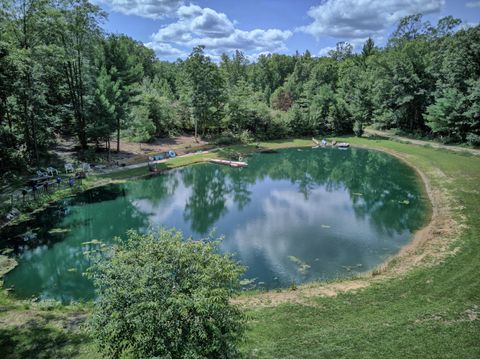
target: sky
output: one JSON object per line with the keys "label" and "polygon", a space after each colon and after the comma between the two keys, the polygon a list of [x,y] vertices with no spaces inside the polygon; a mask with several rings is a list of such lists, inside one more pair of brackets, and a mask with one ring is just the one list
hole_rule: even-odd
{"label": "sky", "polygon": [[272,53],[293,54],[297,51],[302,53],[308,50],[315,56],[326,55],[339,41],[348,41],[354,46],[354,50],[359,51],[368,37],[372,37],[377,45],[383,46],[400,18],[411,14],[422,13],[425,19],[434,24],[442,17],[451,15],[462,20],[464,26],[478,25],[480,18],[480,0],[191,0],[92,0],[109,14],[103,26],[107,33],[125,34],[143,43],[154,50],[160,60],[174,61],[178,58],[186,58],[195,46],[202,45],[206,47],[205,52],[217,61],[222,53],[232,54],[237,49],[245,53],[252,62],[261,54]]}

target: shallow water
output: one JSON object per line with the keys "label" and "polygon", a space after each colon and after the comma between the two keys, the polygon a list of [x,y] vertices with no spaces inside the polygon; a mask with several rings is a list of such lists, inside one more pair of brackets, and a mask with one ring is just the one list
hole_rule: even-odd
{"label": "shallow water", "polygon": [[240,169],[210,164],[195,165],[146,179],[94,189],[57,203],[28,222],[1,233],[9,247],[14,248],[19,265],[5,277],[5,287],[13,287],[17,296],[51,298],[64,301],[90,299],[94,295],[91,283],[82,274],[90,265],[85,253],[98,247],[100,242],[108,245],[116,235],[124,237],[128,228],[146,232],[159,226],[174,227],[195,238],[205,238],[213,229],[216,237],[224,235],[221,251],[234,253],[236,259],[248,267],[245,278],[246,287],[274,288],[316,280],[347,276],[371,269],[395,253],[411,239],[412,233],[425,222],[428,206],[420,181],[412,169],[397,159],[383,153],[361,149],[286,149],[273,154],[256,154],[248,158],[249,167]]}

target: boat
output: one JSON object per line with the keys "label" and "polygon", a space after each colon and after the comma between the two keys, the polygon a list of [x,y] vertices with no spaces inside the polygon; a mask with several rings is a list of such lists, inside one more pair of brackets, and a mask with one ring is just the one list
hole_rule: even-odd
{"label": "boat", "polygon": [[335,145],[339,148],[348,148],[350,147],[349,143],[343,142],[339,143],[338,143]]}
{"label": "boat", "polygon": [[241,167],[246,167],[249,165],[245,162],[239,161],[235,161],[216,159],[210,159],[209,162],[217,164],[226,165],[232,167],[240,168]]}

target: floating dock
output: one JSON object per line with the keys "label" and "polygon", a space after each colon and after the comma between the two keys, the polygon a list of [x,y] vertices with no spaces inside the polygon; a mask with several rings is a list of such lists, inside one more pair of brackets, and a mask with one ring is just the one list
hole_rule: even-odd
{"label": "floating dock", "polygon": [[238,161],[234,161],[215,159],[210,159],[209,162],[217,164],[226,165],[232,167],[246,167],[249,165],[245,162]]}

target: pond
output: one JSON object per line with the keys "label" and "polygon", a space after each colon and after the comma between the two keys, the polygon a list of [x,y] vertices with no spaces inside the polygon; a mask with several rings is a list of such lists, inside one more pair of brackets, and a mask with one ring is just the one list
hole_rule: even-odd
{"label": "pond", "polygon": [[213,232],[215,237],[224,236],[220,249],[231,253],[248,268],[243,281],[245,288],[277,288],[311,281],[350,276],[373,268],[398,251],[427,220],[429,205],[420,180],[411,168],[396,158],[381,152],[353,148],[346,150],[326,149],[287,149],[269,154],[255,154],[248,158],[249,167],[240,169],[211,164],[201,164],[183,168],[145,179],[93,189],[59,202],[38,214],[31,220],[2,233],[2,245],[13,248],[19,264],[5,279],[5,287],[12,287],[16,296],[58,299],[65,302],[91,299],[94,295],[92,284],[82,274],[90,264],[85,252],[111,242],[115,236],[125,237],[125,232],[131,228],[145,233],[160,226],[173,227],[196,239],[204,238]]}

